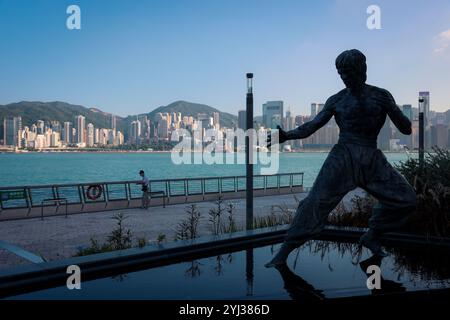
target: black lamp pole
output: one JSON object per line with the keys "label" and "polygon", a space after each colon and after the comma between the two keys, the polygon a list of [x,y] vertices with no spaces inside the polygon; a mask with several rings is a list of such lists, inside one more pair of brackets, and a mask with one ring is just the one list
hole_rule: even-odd
{"label": "black lamp pole", "polygon": [[424,160],[424,114],[423,105],[424,99],[423,97],[419,97],[419,165],[421,170],[423,168]]}
{"label": "black lamp pole", "polygon": [[253,129],[253,98],[252,85],[253,73],[247,73],[247,85],[246,108],[246,127],[247,133],[245,143],[246,141],[245,151],[246,149],[246,229],[249,230],[253,229],[253,141],[250,141],[251,134],[249,130]]}

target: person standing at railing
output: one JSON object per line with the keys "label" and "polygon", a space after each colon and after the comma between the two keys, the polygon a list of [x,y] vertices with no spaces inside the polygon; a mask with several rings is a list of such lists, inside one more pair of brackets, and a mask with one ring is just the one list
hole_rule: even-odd
{"label": "person standing at railing", "polygon": [[140,170],[139,174],[141,177],[142,181],[141,181],[137,184],[141,184],[142,186],[142,193],[143,191],[142,198],[142,203],[141,208],[144,209],[148,209],[149,205],[149,180],[147,176],[145,174],[144,170]]}

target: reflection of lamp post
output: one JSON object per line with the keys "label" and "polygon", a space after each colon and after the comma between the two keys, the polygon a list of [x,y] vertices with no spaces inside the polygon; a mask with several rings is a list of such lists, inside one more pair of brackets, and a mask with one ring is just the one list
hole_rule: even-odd
{"label": "reflection of lamp post", "polygon": [[419,97],[419,165],[421,169],[423,168],[424,158],[424,112],[423,107],[424,99],[423,97]]}
{"label": "reflection of lamp post", "polygon": [[246,109],[246,127],[247,133],[245,142],[247,143],[245,148],[246,152],[246,229],[248,230],[253,229],[253,139],[251,139],[252,135],[249,131],[253,129],[253,92],[252,85],[253,73],[247,73],[247,86]]}
{"label": "reflection of lamp post", "polygon": [[254,271],[254,262],[253,249],[247,249],[246,252],[246,271],[247,291],[247,296],[253,296],[253,291]]}

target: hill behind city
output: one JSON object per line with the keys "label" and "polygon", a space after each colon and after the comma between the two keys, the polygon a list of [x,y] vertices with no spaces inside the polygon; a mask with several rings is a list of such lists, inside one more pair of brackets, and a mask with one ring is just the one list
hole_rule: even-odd
{"label": "hill behind city", "polygon": [[[111,128],[111,113],[104,112],[96,108],[87,108],[83,106],[57,101],[52,102],[24,101],[4,105],[0,105],[0,136],[3,136],[3,119],[7,117],[19,116],[22,117],[22,122],[23,126],[30,126],[38,120],[42,120],[47,123],[53,120],[58,121],[62,124],[67,121],[73,122],[76,115],[83,115],[86,119],[86,123],[92,123],[95,127],[102,128]],[[195,119],[199,113],[205,113],[211,116],[213,112],[219,112],[221,126],[231,127],[238,121],[235,115],[220,111],[208,105],[188,102],[179,100],[166,106],[161,106],[146,114],[152,121],[158,112],[164,113],[181,112],[182,116],[193,116]],[[116,127],[127,137],[131,121],[135,120],[138,115],[130,115],[124,118],[116,115]]]}

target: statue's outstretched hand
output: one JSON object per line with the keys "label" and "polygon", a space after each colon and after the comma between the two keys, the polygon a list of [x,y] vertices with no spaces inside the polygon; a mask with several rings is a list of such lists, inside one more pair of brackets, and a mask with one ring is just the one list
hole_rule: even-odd
{"label": "statue's outstretched hand", "polygon": [[275,135],[278,135],[278,142],[279,144],[283,143],[288,140],[288,137],[286,131],[285,131],[279,126],[277,126],[277,133],[274,133],[274,136],[272,140],[272,133],[273,132],[269,131],[267,139],[267,148],[270,148],[274,140],[276,142],[275,138],[276,139]]}

